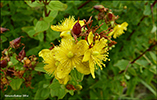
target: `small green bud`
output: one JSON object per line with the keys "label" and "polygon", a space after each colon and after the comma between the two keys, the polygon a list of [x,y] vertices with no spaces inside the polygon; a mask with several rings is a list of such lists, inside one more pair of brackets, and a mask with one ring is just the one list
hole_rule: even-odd
{"label": "small green bud", "polygon": [[58,66],[59,65],[59,61],[56,61],[55,64],[55,66]]}
{"label": "small green bud", "polygon": [[82,88],[82,86],[81,85],[77,85],[75,86],[77,90],[81,90]]}
{"label": "small green bud", "polygon": [[72,51],[68,52],[67,56],[69,57],[67,58],[71,58],[75,55],[71,52]]}
{"label": "small green bud", "polygon": [[14,65],[13,64],[10,60],[8,63],[8,66]]}
{"label": "small green bud", "polygon": [[99,55],[100,53],[97,51],[93,51],[92,55],[95,56]]}

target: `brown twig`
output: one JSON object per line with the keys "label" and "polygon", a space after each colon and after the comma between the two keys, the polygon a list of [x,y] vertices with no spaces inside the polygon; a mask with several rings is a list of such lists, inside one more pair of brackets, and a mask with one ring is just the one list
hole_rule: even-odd
{"label": "brown twig", "polygon": [[[131,36],[135,33],[136,30],[134,29],[127,39],[128,40],[130,40]],[[146,16],[143,16],[140,21],[137,25],[138,26],[139,26]]]}
{"label": "brown twig", "polygon": [[145,51],[139,56],[130,63],[132,64],[141,57],[148,51],[150,51],[157,43],[156,43],[152,45]]}
{"label": "brown twig", "polygon": [[154,5],[157,3],[157,0],[155,0],[151,5],[151,7],[152,19],[154,25],[154,21],[153,10]]}
{"label": "brown twig", "polygon": [[[48,14],[47,11],[46,5],[48,5],[50,3],[46,1],[48,0],[45,0],[44,2],[43,0],[44,6],[45,4],[44,9],[45,17],[48,17],[51,11],[49,10]],[[46,42],[46,31],[44,31],[44,42]]]}
{"label": "brown twig", "polygon": [[89,0],[87,1],[77,8],[78,9],[82,8],[84,6],[91,1],[93,0]]}

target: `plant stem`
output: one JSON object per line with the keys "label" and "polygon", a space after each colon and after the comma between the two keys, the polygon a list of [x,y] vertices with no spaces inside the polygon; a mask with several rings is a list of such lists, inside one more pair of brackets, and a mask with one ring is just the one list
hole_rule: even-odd
{"label": "plant stem", "polygon": [[[127,39],[128,40],[130,40],[131,36],[133,35],[136,30],[134,29]],[[148,16],[143,16],[140,21],[137,25],[138,27],[144,19],[144,18]]]}
{"label": "plant stem", "polygon": [[152,45],[145,51],[139,56],[130,63],[132,64],[141,57],[148,51],[150,51],[157,43],[156,43]]}
{"label": "plant stem", "polygon": [[153,10],[154,5],[157,3],[157,0],[155,0],[151,5],[151,7],[152,19],[154,25],[154,21]]}
{"label": "plant stem", "polygon": [[[46,1],[48,0],[45,0],[44,2],[43,0],[44,6],[45,4],[44,9],[45,17],[48,17],[51,11],[49,10],[48,14],[47,11],[46,5],[48,5],[50,3]],[[46,42],[46,31],[44,31],[44,42]]]}
{"label": "plant stem", "polygon": [[93,0],[89,0],[87,1],[77,8],[78,9],[82,8],[84,6],[91,1]]}

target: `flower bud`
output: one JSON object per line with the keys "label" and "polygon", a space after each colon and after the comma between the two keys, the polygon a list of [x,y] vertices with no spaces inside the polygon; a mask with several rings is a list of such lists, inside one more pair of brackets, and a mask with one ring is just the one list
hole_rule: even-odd
{"label": "flower bud", "polygon": [[110,11],[107,15],[108,15],[109,20],[113,20],[114,14],[113,15]]}
{"label": "flower bud", "polygon": [[24,49],[22,49],[19,54],[18,57],[18,59],[19,57],[21,61],[25,56],[26,58],[26,54]]}
{"label": "flower bud", "polygon": [[71,84],[67,84],[66,87],[66,89],[71,90],[76,90],[75,87]]}
{"label": "flower bud", "polygon": [[76,89],[79,90],[83,89],[82,88],[82,86],[80,85],[76,85]]}
{"label": "flower bud", "polygon": [[0,27],[2,28],[0,28],[1,32],[2,33],[9,30],[10,29],[4,28]]}
{"label": "flower bud", "polygon": [[102,5],[95,5],[93,8],[97,10],[102,11],[104,8],[104,6]]}
{"label": "flower bud", "polygon": [[76,22],[74,26],[73,27],[72,31],[75,35],[79,35],[81,32],[82,27],[81,26],[79,23],[80,22]]}
{"label": "flower bud", "polygon": [[11,41],[10,42],[11,47],[15,48],[19,47],[19,43],[21,42],[21,37],[19,37]]}
{"label": "flower bud", "polygon": [[7,61],[5,60],[1,60],[0,62],[0,66],[3,68],[5,68],[7,65]]}

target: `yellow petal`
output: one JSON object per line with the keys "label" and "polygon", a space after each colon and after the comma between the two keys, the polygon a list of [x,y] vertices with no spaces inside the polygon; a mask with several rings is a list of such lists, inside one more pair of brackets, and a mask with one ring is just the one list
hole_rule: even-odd
{"label": "yellow petal", "polygon": [[90,58],[91,54],[90,50],[89,50],[85,52],[82,62],[87,62]]}
{"label": "yellow petal", "polygon": [[41,57],[45,60],[49,54],[51,50],[47,49],[44,49],[42,50],[38,53],[40,57]]}
{"label": "yellow petal", "polygon": [[88,44],[86,40],[80,40],[73,48],[73,49],[76,53],[74,54],[79,55],[83,55],[88,48],[89,48]]}
{"label": "yellow petal", "polygon": [[70,15],[68,19],[67,17],[64,21],[63,20],[61,24],[54,26],[56,25],[51,25],[51,29],[55,31],[63,32],[64,31],[70,31],[72,26],[73,26],[75,20],[73,16],[71,18]]}
{"label": "yellow petal", "polygon": [[124,22],[120,25],[122,26],[124,30],[127,30],[128,23],[126,22]]}
{"label": "yellow petal", "polygon": [[70,31],[65,31],[61,32],[60,37],[63,39],[61,40],[69,39],[73,39],[73,37],[71,35]]}
{"label": "yellow petal", "polygon": [[90,70],[91,73],[93,78],[95,78],[94,70],[95,70],[93,61],[91,60],[89,60],[89,64]]}
{"label": "yellow petal", "polygon": [[57,68],[56,72],[56,76],[61,79],[65,78],[65,76],[67,76],[70,72],[72,68],[72,66],[67,66],[69,65],[68,62],[64,62],[66,63],[60,63]]}
{"label": "yellow petal", "polygon": [[92,31],[91,31],[88,36],[88,42],[90,46],[93,42],[93,35]]}
{"label": "yellow petal", "polygon": [[61,84],[67,84],[67,83],[69,80],[69,75],[66,75],[68,76],[64,76],[66,77],[61,79],[57,77],[55,77],[59,82]]}
{"label": "yellow petal", "polygon": [[[83,20],[79,20],[79,24],[82,26],[85,24]],[[74,25],[75,25],[77,21],[75,21],[71,29],[72,29]]]}
{"label": "yellow petal", "polygon": [[76,66],[77,71],[78,71],[83,74],[88,75],[86,74],[90,74],[90,72],[89,64],[90,63],[86,62],[81,63],[81,62],[77,65]]}

